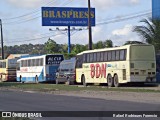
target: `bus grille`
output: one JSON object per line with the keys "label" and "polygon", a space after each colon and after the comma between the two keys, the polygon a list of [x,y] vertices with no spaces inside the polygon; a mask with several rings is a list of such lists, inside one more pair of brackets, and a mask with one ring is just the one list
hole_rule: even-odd
{"label": "bus grille", "polygon": [[123,69],[123,80],[126,80],[126,69]]}

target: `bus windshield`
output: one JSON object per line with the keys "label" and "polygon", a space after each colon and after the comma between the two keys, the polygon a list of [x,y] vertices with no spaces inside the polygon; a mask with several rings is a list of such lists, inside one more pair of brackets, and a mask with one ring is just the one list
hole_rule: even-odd
{"label": "bus windshield", "polygon": [[154,53],[154,49],[153,46],[131,46],[131,50],[130,48],[131,52],[130,51],[131,55],[130,53],[130,59],[133,60],[155,60],[155,55],[152,53]]}

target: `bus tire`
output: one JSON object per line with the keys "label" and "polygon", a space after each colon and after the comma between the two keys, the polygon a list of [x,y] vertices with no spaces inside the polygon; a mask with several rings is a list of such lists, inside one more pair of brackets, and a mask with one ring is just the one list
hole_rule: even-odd
{"label": "bus tire", "polygon": [[82,82],[83,86],[87,87],[86,86],[88,85],[85,80],[85,76],[83,74],[82,78]]}
{"label": "bus tire", "polygon": [[120,86],[118,78],[118,75],[115,75],[114,78],[114,85],[115,87],[119,87]]}
{"label": "bus tire", "polygon": [[113,87],[114,85],[113,79],[111,75],[109,74],[107,78],[108,87]]}
{"label": "bus tire", "polygon": [[38,83],[38,76],[36,74],[35,78],[35,82]]}

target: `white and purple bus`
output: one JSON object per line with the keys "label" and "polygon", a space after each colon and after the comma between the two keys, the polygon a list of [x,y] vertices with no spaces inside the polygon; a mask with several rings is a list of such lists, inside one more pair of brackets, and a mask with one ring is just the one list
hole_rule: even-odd
{"label": "white and purple bus", "polygon": [[56,76],[56,72],[61,62],[62,61],[64,60],[64,56],[61,54],[48,54],[50,55],[46,55],[30,56],[22,58],[17,61],[17,81],[20,82],[38,82],[53,81],[54,83]]}

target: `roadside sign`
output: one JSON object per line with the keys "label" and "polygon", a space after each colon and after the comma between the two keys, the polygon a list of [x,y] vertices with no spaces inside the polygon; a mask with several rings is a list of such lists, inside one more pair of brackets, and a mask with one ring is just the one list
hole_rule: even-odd
{"label": "roadside sign", "polygon": [[[65,7],[42,7],[42,26],[88,26],[88,8],[81,8]],[[91,8],[91,26],[95,26],[95,8]]]}

